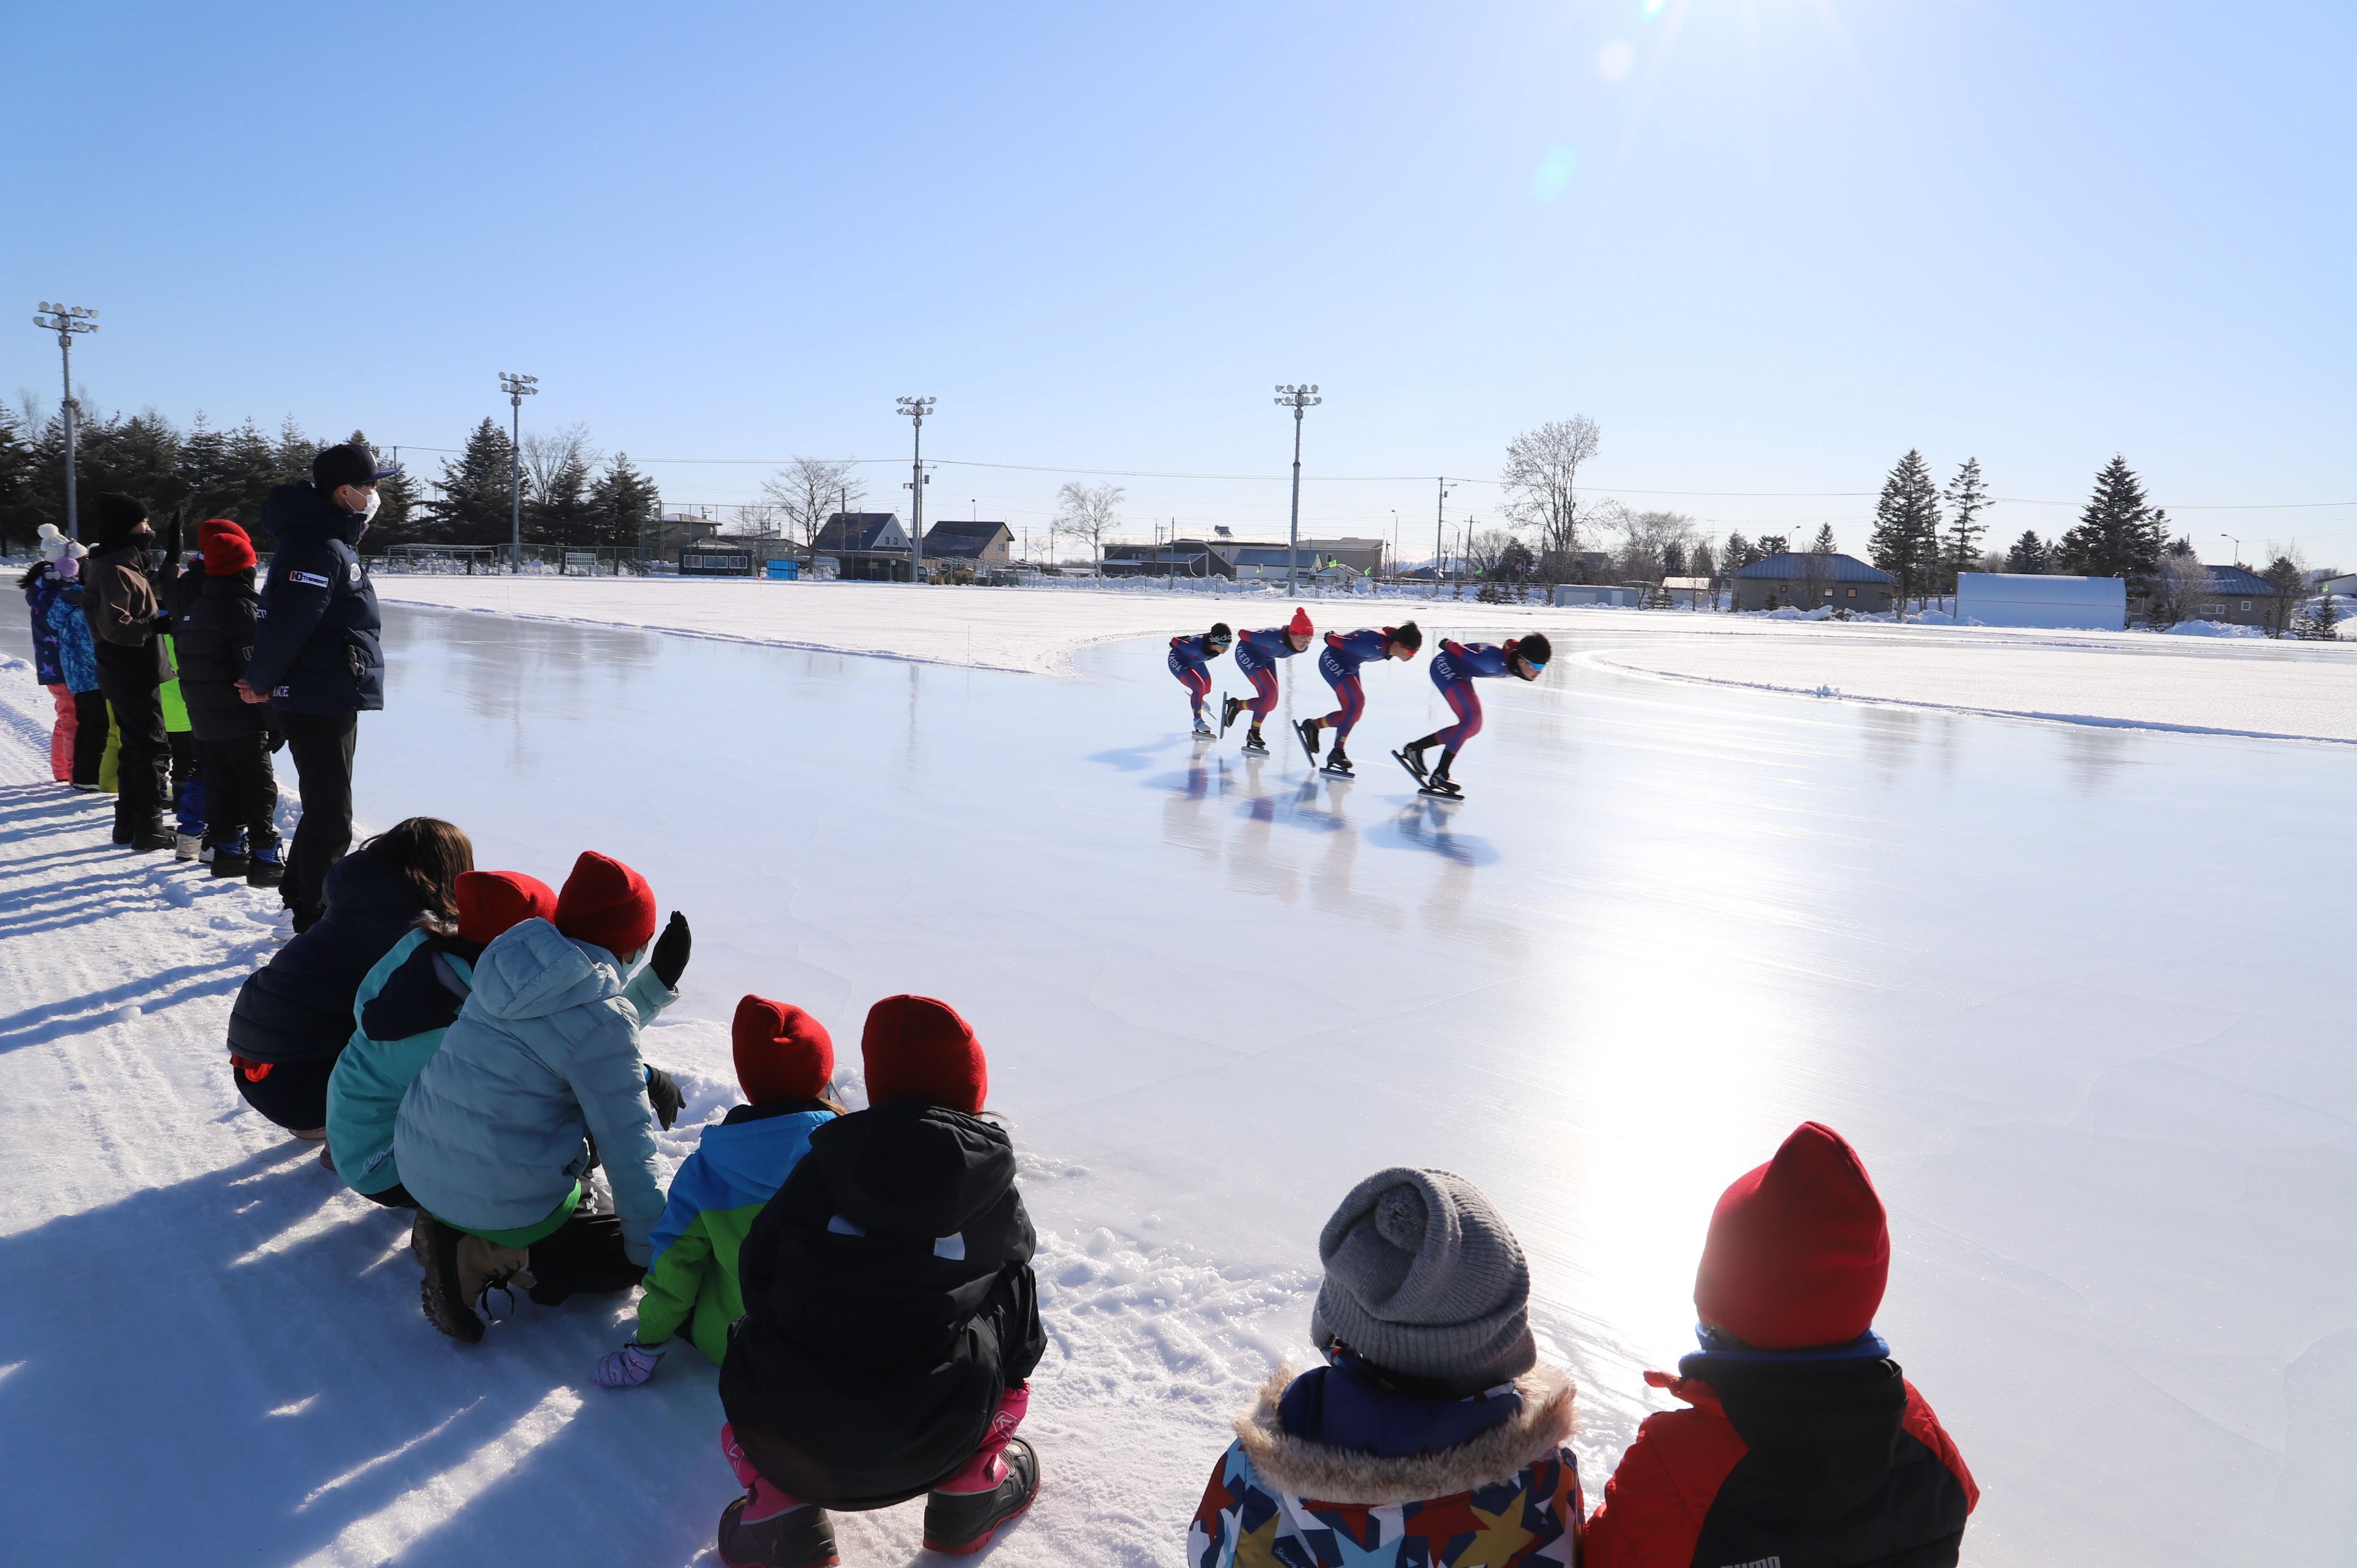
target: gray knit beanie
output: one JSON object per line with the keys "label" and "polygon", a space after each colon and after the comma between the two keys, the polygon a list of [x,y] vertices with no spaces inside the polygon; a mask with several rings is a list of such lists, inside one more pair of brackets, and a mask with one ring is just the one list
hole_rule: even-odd
{"label": "gray knit beanie", "polygon": [[1527,1323],[1528,1272],[1520,1247],[1501,1217],[1478,1187],[1456,1175],[1437,1170],[1393,1167],[1364,1179],[1346,1197],[1322,1231],[1318,1250],[1326,1273],[1310,1323],[1313,1341],[1323,1350],[1339,1341],[1383,1369],[1445,1383],[1452,1391],[1467,1395],[1511,1380],[1536,1364],[1535,1346]]}

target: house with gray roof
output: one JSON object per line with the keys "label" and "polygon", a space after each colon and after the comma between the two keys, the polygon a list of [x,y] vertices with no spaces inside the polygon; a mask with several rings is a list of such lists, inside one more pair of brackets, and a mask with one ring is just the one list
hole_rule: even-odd
{"label": "house with gray roof", "polygon": [[1789,607],[1809,609],[1822,606],[1862,613],[1889,612],[1896,580],[1892,575],[1852,556],[1838,553],[1782,552],[1740,568],[1730,575],[1738,611]]}

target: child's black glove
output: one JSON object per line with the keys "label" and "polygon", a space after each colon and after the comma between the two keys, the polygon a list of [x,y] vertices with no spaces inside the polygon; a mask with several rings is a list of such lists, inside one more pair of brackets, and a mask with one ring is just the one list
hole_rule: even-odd
{"label": "child's black glove", "polygon": [[662,1129],[667,1132],[673,1128],[683,1106],[683,1097],[672,1078],[662,1069],[651,1066],[646,1069],[647,1094]]}
{"label": "child's black glove", "polygon": [[688,962],[692,943],[690,930],[683,914],[674,911],[668,926],[655,942],[650,964],[667,988],[676,989],[679,979]]}

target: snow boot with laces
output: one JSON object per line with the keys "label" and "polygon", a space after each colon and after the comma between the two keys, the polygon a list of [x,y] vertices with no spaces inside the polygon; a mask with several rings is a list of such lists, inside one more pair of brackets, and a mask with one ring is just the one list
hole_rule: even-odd
{"label": "snow boot with laces", "polygon": [[440,1332],[468,1344],[481,1339],[485,1325],[476,1310],[492,1290],[506,1290],[511,1283],[528,1287],[535,1282],[528,1271],[529,1256],[525,1250],[504,1247],[445,1224],[423,1213],[413,1232],[413,1251],[423,1242],[421,1303],[425,1316]]}
{"label": "snow boot with laces", "polygon": [[996,1530],[1027,1510],[1036,1499],[1040,1481],[1037,1455],[1022,1437],[1012,1437],[1000,1456],[1003,1477],[992,1490],[966,1493],[932,1492],[928,1498],[923,1520],[922,1541],[926,1549],[952,1556],[972,1555],[987,1546]]}

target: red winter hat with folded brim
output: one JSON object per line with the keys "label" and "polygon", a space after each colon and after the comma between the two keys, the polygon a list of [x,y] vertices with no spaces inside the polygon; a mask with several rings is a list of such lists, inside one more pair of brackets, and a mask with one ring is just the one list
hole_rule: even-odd
{"label": "red winter hat with folded brim", "polygon": [[199,547],[203,556],[206,575],[225,575],[254,565],[258,558],[247,533],[237,524],[221,520],[209,520],[199,527]]}
{"label": "red winter hat with folded brim", "polygon": [[656,928],[657,909],[651,887],[642,876],[620,862],[592,851],[581,854],[557,898],[554,923],[565,937],[599,946],[619,959],[627,959],[647,945]]}
{"label": "red winter hat with folded brim", "polygon": [[1296,611],[1286,629],[1289,636],[1308,638],[1314,634],[1314,626],[1305,607],[1297,606]]}
{"label": "red winter hat with folded brim", "polygon": [[469,871],[460,874],[455,884],[454,899],[457,912],[457,936],[468,942],[487,943],[525,919],[553,920],[558,909],[558,895],[540,880],[522,873]]}
{"label": "red winter hat with folded brim", "polygon": [[1890,1253],[1885,1210],[1857,1155],[1840,1134],[1819,1123],[1808,1122],[1794,1130],[1770,1162],[1749,1172],[1727,1188],[1713,1213],[1694,1297],[1701,1320],[1758,1348],[1790,1349],[1846,1343],[1868,1330],[1885,1291]]}
{"label": "red winter hat with folded brim", "polygon": [[884,998],[872,1007],[863,1030],[862,1051],[869,1102],[920,1101],[974,1115],[982,1110],[987,1095],[987,1062],[970,1026],[950,1006],[931,998],[905,994]]}
{"label": "red winter hat with folded brim", "polygon": [[801,1008],[749,994],[740,999],[732,1024],[733,1058],[740,1088],[753,1105],[797,1102],[821,1098],[830,1086],[835,1067],[834,1047],[828,1030]]}

